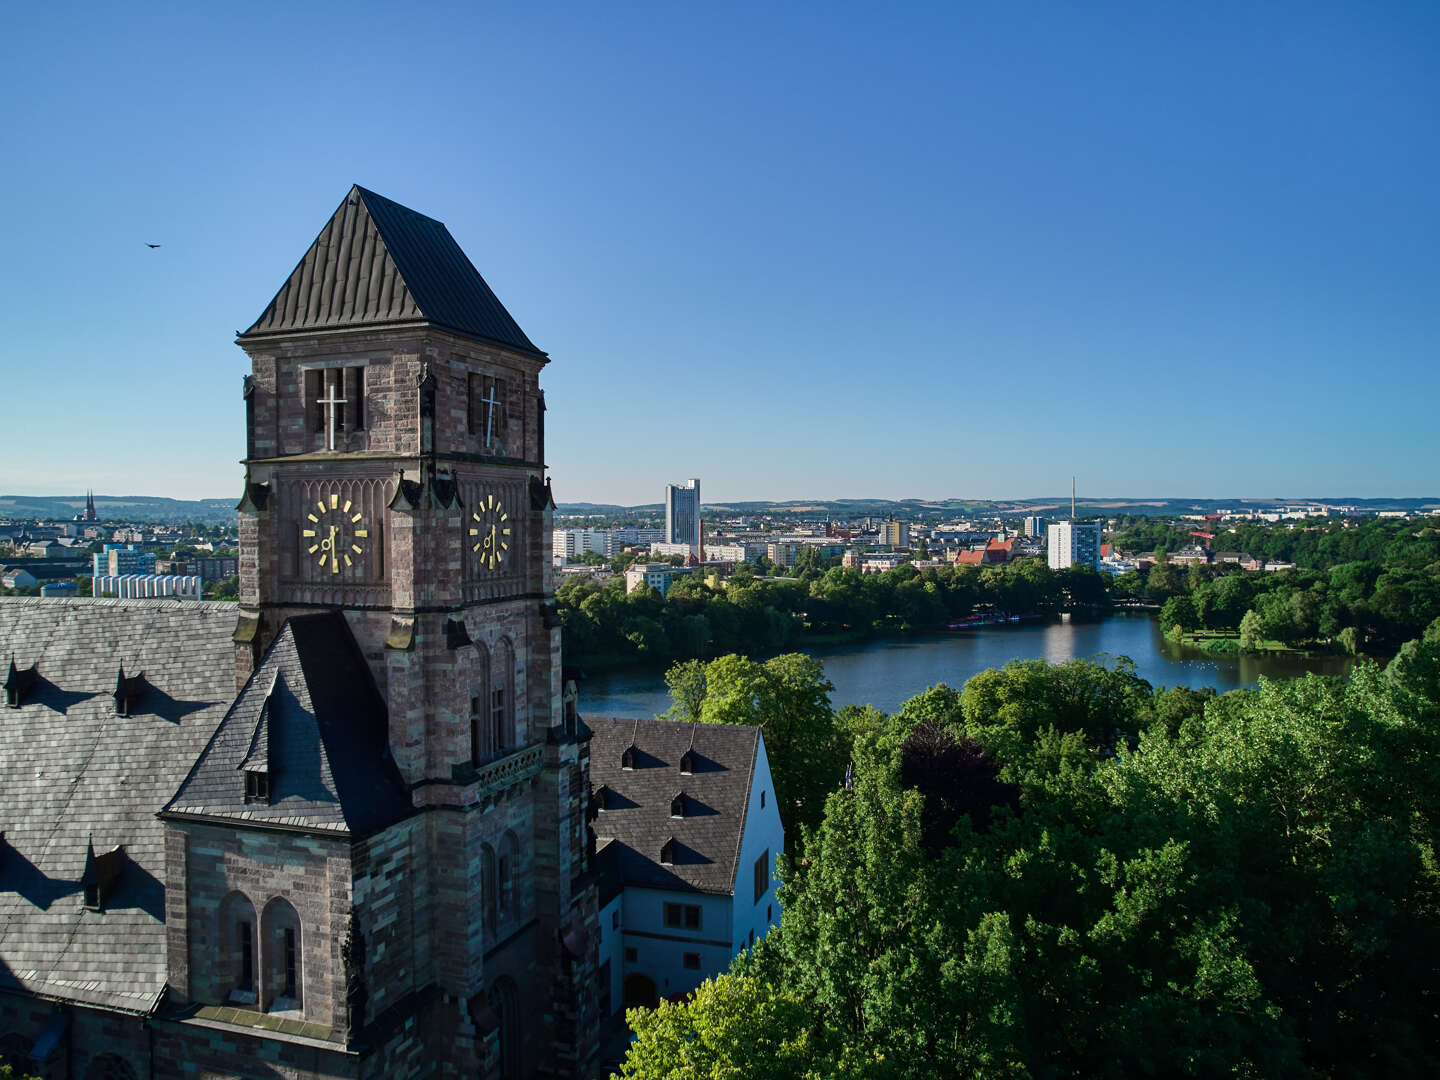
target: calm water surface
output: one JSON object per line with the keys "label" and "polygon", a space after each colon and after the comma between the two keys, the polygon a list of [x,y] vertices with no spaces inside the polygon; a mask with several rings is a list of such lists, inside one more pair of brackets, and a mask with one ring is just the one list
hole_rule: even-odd
{"label": "calm water surface", "polygon": [[[1136,662],[1138,674],[1156,686],[1211,686],[1222,692],[1256,685],[1258,677],[1287,678],[1313,671],[1324,674],[1345,674],[1353,663],[1347,656],[1215,657],[1165,642],[1156,620],[1146,615],[1124,612],[1099,621],[1063,621],[986,627],[958,633],[803,650],[824,661],[826,674],[835,686],[832,704],[871,704],[889,713],[924,688],[942,682],[958,688],[972,675],[1015,659],[1042,659],[1054,663],[1075,659],[1127,656]],[[670,702],[660,672],[629,671],[591,676],[580,685],[580,710],[591,715],[648,717],[668,709]]]}

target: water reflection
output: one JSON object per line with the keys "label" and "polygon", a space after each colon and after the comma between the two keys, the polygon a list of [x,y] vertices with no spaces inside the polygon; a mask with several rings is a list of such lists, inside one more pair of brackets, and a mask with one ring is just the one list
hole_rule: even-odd
{"label": "water reflection", "polygon": [[[1127,655],[1135,661],[1139,675],[1155,685],[1214,686],[1219,692],[1256,684],[1259,678],[1290,678],[1310,671],[1344,675],[1353,663],[1348,657],[1254,656],[1216,656],[1165,641],[1155,620],[1143,615],[1125,613],[1101,620],[1067,619],[1044,623],[991,626],[965,632],[806,650],[824,661],[827,675],[837,688],[831,698],[836,706],[851,703],[872,704],[888,712],[928,686],[941,682],[958,687],[974,674],[1016,658],[1042,658],[1054,664],[1078,658]],[[580,688],[582,712],[595,716],[650,716],[670,706],[661,673],[632,671],[590,677]]]}

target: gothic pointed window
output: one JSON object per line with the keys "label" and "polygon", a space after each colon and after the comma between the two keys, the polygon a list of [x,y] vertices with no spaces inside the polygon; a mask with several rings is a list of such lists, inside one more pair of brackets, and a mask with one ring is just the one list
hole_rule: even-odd
{"label": "gothic pointed window", "polygon": [[284,898],[276,897],[266,905],[261,921],[261,939],[260,974],[262,995],[261,1004],[266,1011],[302,1010],[304,989],[303,940],[302,928],[295,908]]}
{"label": "gothic pointed window", "polygon": [[497,858],[494,849],[488,844],[482,844],[481,850],[482,892],[482,919],[485,927],[493,935],[498,925],[499,911],[499,891]]}
{"label": "gothic pointed window", "polygon": [[502,918],[514,915],[515,899],[515,878],[518,844],[513,833],[507,831],[500,841],[497,863],[497,871],[499,895],[498,899],[499,913]]}
{"label": "gothic pointed window", "polygon": [[229,894],[222,902],[219,909],[219,931],[218,938],[221,954],[219,958],[218,970],[221,981],[219,988],[221,1000],[253,1005],[257,1000],[258,973],[259,969],[256,931],[258,926],[254,906],[244,894],[237,891]]}

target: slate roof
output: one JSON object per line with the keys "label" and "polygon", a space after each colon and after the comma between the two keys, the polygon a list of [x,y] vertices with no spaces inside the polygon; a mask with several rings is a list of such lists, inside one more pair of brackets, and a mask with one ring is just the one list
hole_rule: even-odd
{"label": "slate roof", "polygon": [[[369,835],[413,813],[413,804],[389,750],[386,707],[342,614],[330,612],[289,618],[163,813],[280,825],[327,833]],[[269,765],[269,801],[246,802],[243,768],[255,768],[264,763]]]}
{"label": "slate roof", "polygon": [[463,334],[543,357],[511,316],[442,223],[360,187],[354,186],[266,309],[241,338],[308,330],[339,329],[429,323]]}
{"label": "slate roof", "polygon": [[[166,982],[163,825],[155,816],[215,730],[234,696],[233,604],[166,600],[0,598],[0,664],[36,669],[37,678],[16,710],[0,705],[0,882],[0,987],[140,1012],[153,1008]],[[123,845],[124,867],[101,912],[85,909],[81,883],[90,845],[99,854]],[[113,693],[122,663],[128,677],[143,674],[146,688],[128,716],[117,716]]]}
{"label": "slate roof", "polygon": [[[625,884],[733,896],[739,853],[761,732],[756,726],[585,717],[591,732],[591,784],[596,792],[605,787],[607,808],[598,813],[593,824],[598,846],[615,863]],[[674,865],[660,865],[661,846],[672,839],[677,843]],[[682,757],[689,751],[695,755],[693,774],[681,774]],[[672,799],[684,794],[684,817],[672,817]],[[634,746],[633,769],[622,768],[622,758]]]}

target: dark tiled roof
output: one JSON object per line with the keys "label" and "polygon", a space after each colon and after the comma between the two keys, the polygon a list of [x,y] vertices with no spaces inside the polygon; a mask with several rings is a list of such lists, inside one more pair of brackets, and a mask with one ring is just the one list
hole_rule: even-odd
{"label": "dark tiled roof", "polygon": [[[598,813],[593,825],[598,845],[606,845],[606,861],[614,859],[625,884],[732,895],[760,734],[756,726],[681,723],[658,720],[585,718],[591,730],[591,786],[608,789],[605,810]],[[671,840],[677,845],[674,865],[660,865],[661,847]],[[694,753],[693,774],[681,774],[682,756]],[[622,755],[634,745],[634,769],[622,769]],[[672,817],[672,802],[683,793],[684,817]]]}
{"label": "dark tiled roof", "polygon": [[[35,664],[37,677],[18,709],[0,708],[0,899],[0,988],[18,984],[30,991],[109,1007],[145,1011],[154,1005],[166,982],[163,825],[154,816],[210,738],[234,695],[233,604],[146,600],[20,598],[0,600],[0,656],[24,669]],[[91,846],[97,853],[124,846],[123,870],[100,912],[85,909],[80,884]],[[117,716],[113,694],[121,663],[128,674],[144,672],[146,689],[127,716]]]}
{"label": "dark tiled roof", "polygon": [[352,189],[270,304],[243,337],[323,329],[342,329],[426,322],[528,353],[543,356],[516,323],[442,223],[357,186]]}
{"label": "dark tiled roof", "polygon": [[[290,618],[164,811],[339,833],[369,834],[406,817],[414,808],[389,751],[386,709],[342,614],[326,613]],[[261,746],[269,769],[269,802],[246,802],[243,769],[258,766]]]}

